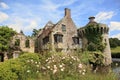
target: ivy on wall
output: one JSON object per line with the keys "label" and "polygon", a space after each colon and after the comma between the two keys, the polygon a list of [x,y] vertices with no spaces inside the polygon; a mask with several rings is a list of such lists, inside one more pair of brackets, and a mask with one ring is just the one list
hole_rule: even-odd
{"label": "ivy on wall", "polygon": [[99,31],[99,24],[90,24],[86,26],[85,29],[86,32],[85,35],[88,41],[88,43],[87,50],[90,51],[101,51],[101,53],[104,49],[106,45],[103,43],[103,39],[101,31]]}

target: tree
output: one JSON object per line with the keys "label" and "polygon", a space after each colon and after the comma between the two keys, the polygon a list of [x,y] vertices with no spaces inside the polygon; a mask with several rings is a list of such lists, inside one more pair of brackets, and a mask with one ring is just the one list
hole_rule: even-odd
{"label": "tree", "polygon": [[33,31],[32,36],[36,36],[38,34],[39,30],[35,29],[33,29]]}
{"label": "tree", "polygon": [[12,36],[14,36],[16,32],[11,28],[9,28],[6,26],[0,26],[0,52],[6,52],[9,48],[9,44],[11,40]]}
{"label": "tree", "polygon": [[111,49],[112,48],[116,48],[114,47],[120,46],[120,40],[117,38],[110,38],[109,40]]}

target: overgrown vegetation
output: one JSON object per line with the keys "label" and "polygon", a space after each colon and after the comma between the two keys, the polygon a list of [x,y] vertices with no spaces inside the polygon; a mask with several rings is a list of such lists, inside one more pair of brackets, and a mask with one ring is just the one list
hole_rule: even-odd
{"label": "overgrown vegetation", "polygon": [[[25,53],[18,58],[16,59],[11,59],[2,63],[0,63],[1,68],[0,69],[0,80],[117,80],[116,76],[112,73],[104,74],[91,73],[90,65],[86,65],[88,64],[84,62],[86,62],[89,61],[87,57],[81,56],[76,55],[78,54],[73,54],[57,53],[49,52],[44,55],[40,55],[33,53]],[[85,58],[84,59],[86,58],[86,60],[82,60],[81,58]],[[79,54],[81,55],[80,52]]]}
{"label": "overgrown vegetation", "polygon": [[8,26],[0,26],[0,52],[4,52],[8,51],[9,47],[10,39],[11,41],[12,35],[13,37],[16,32],[11,28],[6,27]]}
{"label": "overgrown vegetation", "polygon": [[103,40],[102,33],[96,29],[99,29],[99,25],[98,24],[96,25],[90,24],[85,27],[86,32],[85,35],[88,41],[88,43],[87,50],[90,51],[101,51],[101,53],[104,49],[106,45],[104,44],[102,40]]}

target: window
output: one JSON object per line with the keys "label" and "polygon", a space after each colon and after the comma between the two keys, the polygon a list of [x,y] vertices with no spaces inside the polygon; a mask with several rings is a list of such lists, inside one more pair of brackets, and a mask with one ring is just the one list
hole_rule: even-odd
{"label": "window", "polygon": [[62,31],[65,32],[66,30],[66,26],[62,24]]}
{"label": "window", "polygon": [[73,40],[74,44],[79,44],[79,38],[77,37],[73,37]]}
{"label": "window", "polygon": [[63,35],[57,34],[55,34],[54,37],[55,43],[63,42]]}
{"label": "window", "polygon": [[45,36],[47,37],[43,38],[43,44],[47,44],[49,41],[49,36]]}
{"label": "window", "polygon": [[20,39],[16,39],[15,42],[15,46],[20,46]]}
{"label": "window", "polygon": [[28,48],[30,47],[30,41],[27,39],[25,43],[25,47]]}

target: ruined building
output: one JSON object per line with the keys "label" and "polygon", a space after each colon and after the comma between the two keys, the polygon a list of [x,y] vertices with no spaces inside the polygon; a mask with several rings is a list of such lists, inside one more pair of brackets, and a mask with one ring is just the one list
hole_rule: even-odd
{"label": "ruined building", "polygon": [[13,56],[13,58],[15,58],[19,56],[19,53],[24,52],[29,52],[34,53],[34,38],[31,38],[24,35],[23,32],[19,32],[21,33],[17,33],[14,37],[13,35],[13,39],[10,44],[11,44],[11,47],[13,51],[12,50]]}
{"label": "ruined building", "polygon": [[[55,24],[50,21],[44,26],[44,28],[39,31],[37,36],[35,37],[37,38],[30,38],[25,36],[24,34],[20,33],[14,36],[13,39],[12,44],[18,46],[19,46],[18,50],[14,50],[14,56],[18,56],[19,51],[30,52],[35,52],[40,53],[40,52],[49,50],[54,51],[58,51],[67,52],[76,50],[78,48],[82,48],[83,52],[87,46],[89,41],[87,39],[85,35],[85,33],[87,33],[92,34],[90,33],[95,31],[101,33],[103,38],[102,43],[106,43],[105,50],[104,48],[103,53],[105,56],[104,61],[105,59],[106,65],[107,65],[111,63],[111,54],[108,35],[109,28],[104,24],[98,23],[94,21],[95,17],[90,17],[89,20],[90,20],[88,24],[87,25],[93,24],[91,25],[94,25],[90,27],[92,27],[92,29],[88,29],[84,28],[87,26],[77,29],[76,26],[71,17],[71,13],[70,9],[66,8],[65,9],[65,14],[63,18]],[[97,25],[99,25],[99,27],[93,27]],[[26,44],[27,42],[27,46]]]}
{"label": "ruined building", "polygon": [[[90,43],[86,37],[86,33],[91,34],[101,34],[102,36],[102,44],[105,44],[105,47],[103,51],[102,51],[104,55],[104,61],[105,63],[103,64],[107,65],[111,64],[112,60],[111,59],[111,53],[109,41],[109,34],[108,36],[109,29],[107,25],[106,24],[98,23],[94,21],[95,17],[89,17],[89,22],[86,26],[79,29],[78,30],[78,35],[82,40],[82,46],[83,50],[87,47],[89,43]],[[88,36],[90,36],[89,34]],[[87,27],[89,28],[86,28]]]}
{"label": "ruined building", "polygon": [[37,47],[38,45],[37,51],[40,52],[44,50],[50,50],[48,49],[55,51],[63,51],[65,52],[69,50],[75,50],[78,46],[79,48],[81,44],[80,44],[81,42],[78,36],[77,35],[77,30],[76,26],[71,17],[71,13],[69,8],[68,10],[66,7],[65,12],[65,14],[63,18],[55,24],[54,24],[50,21],[46,24],[44,28],[40,31],[37,37],[37,45],[38,43]]}

